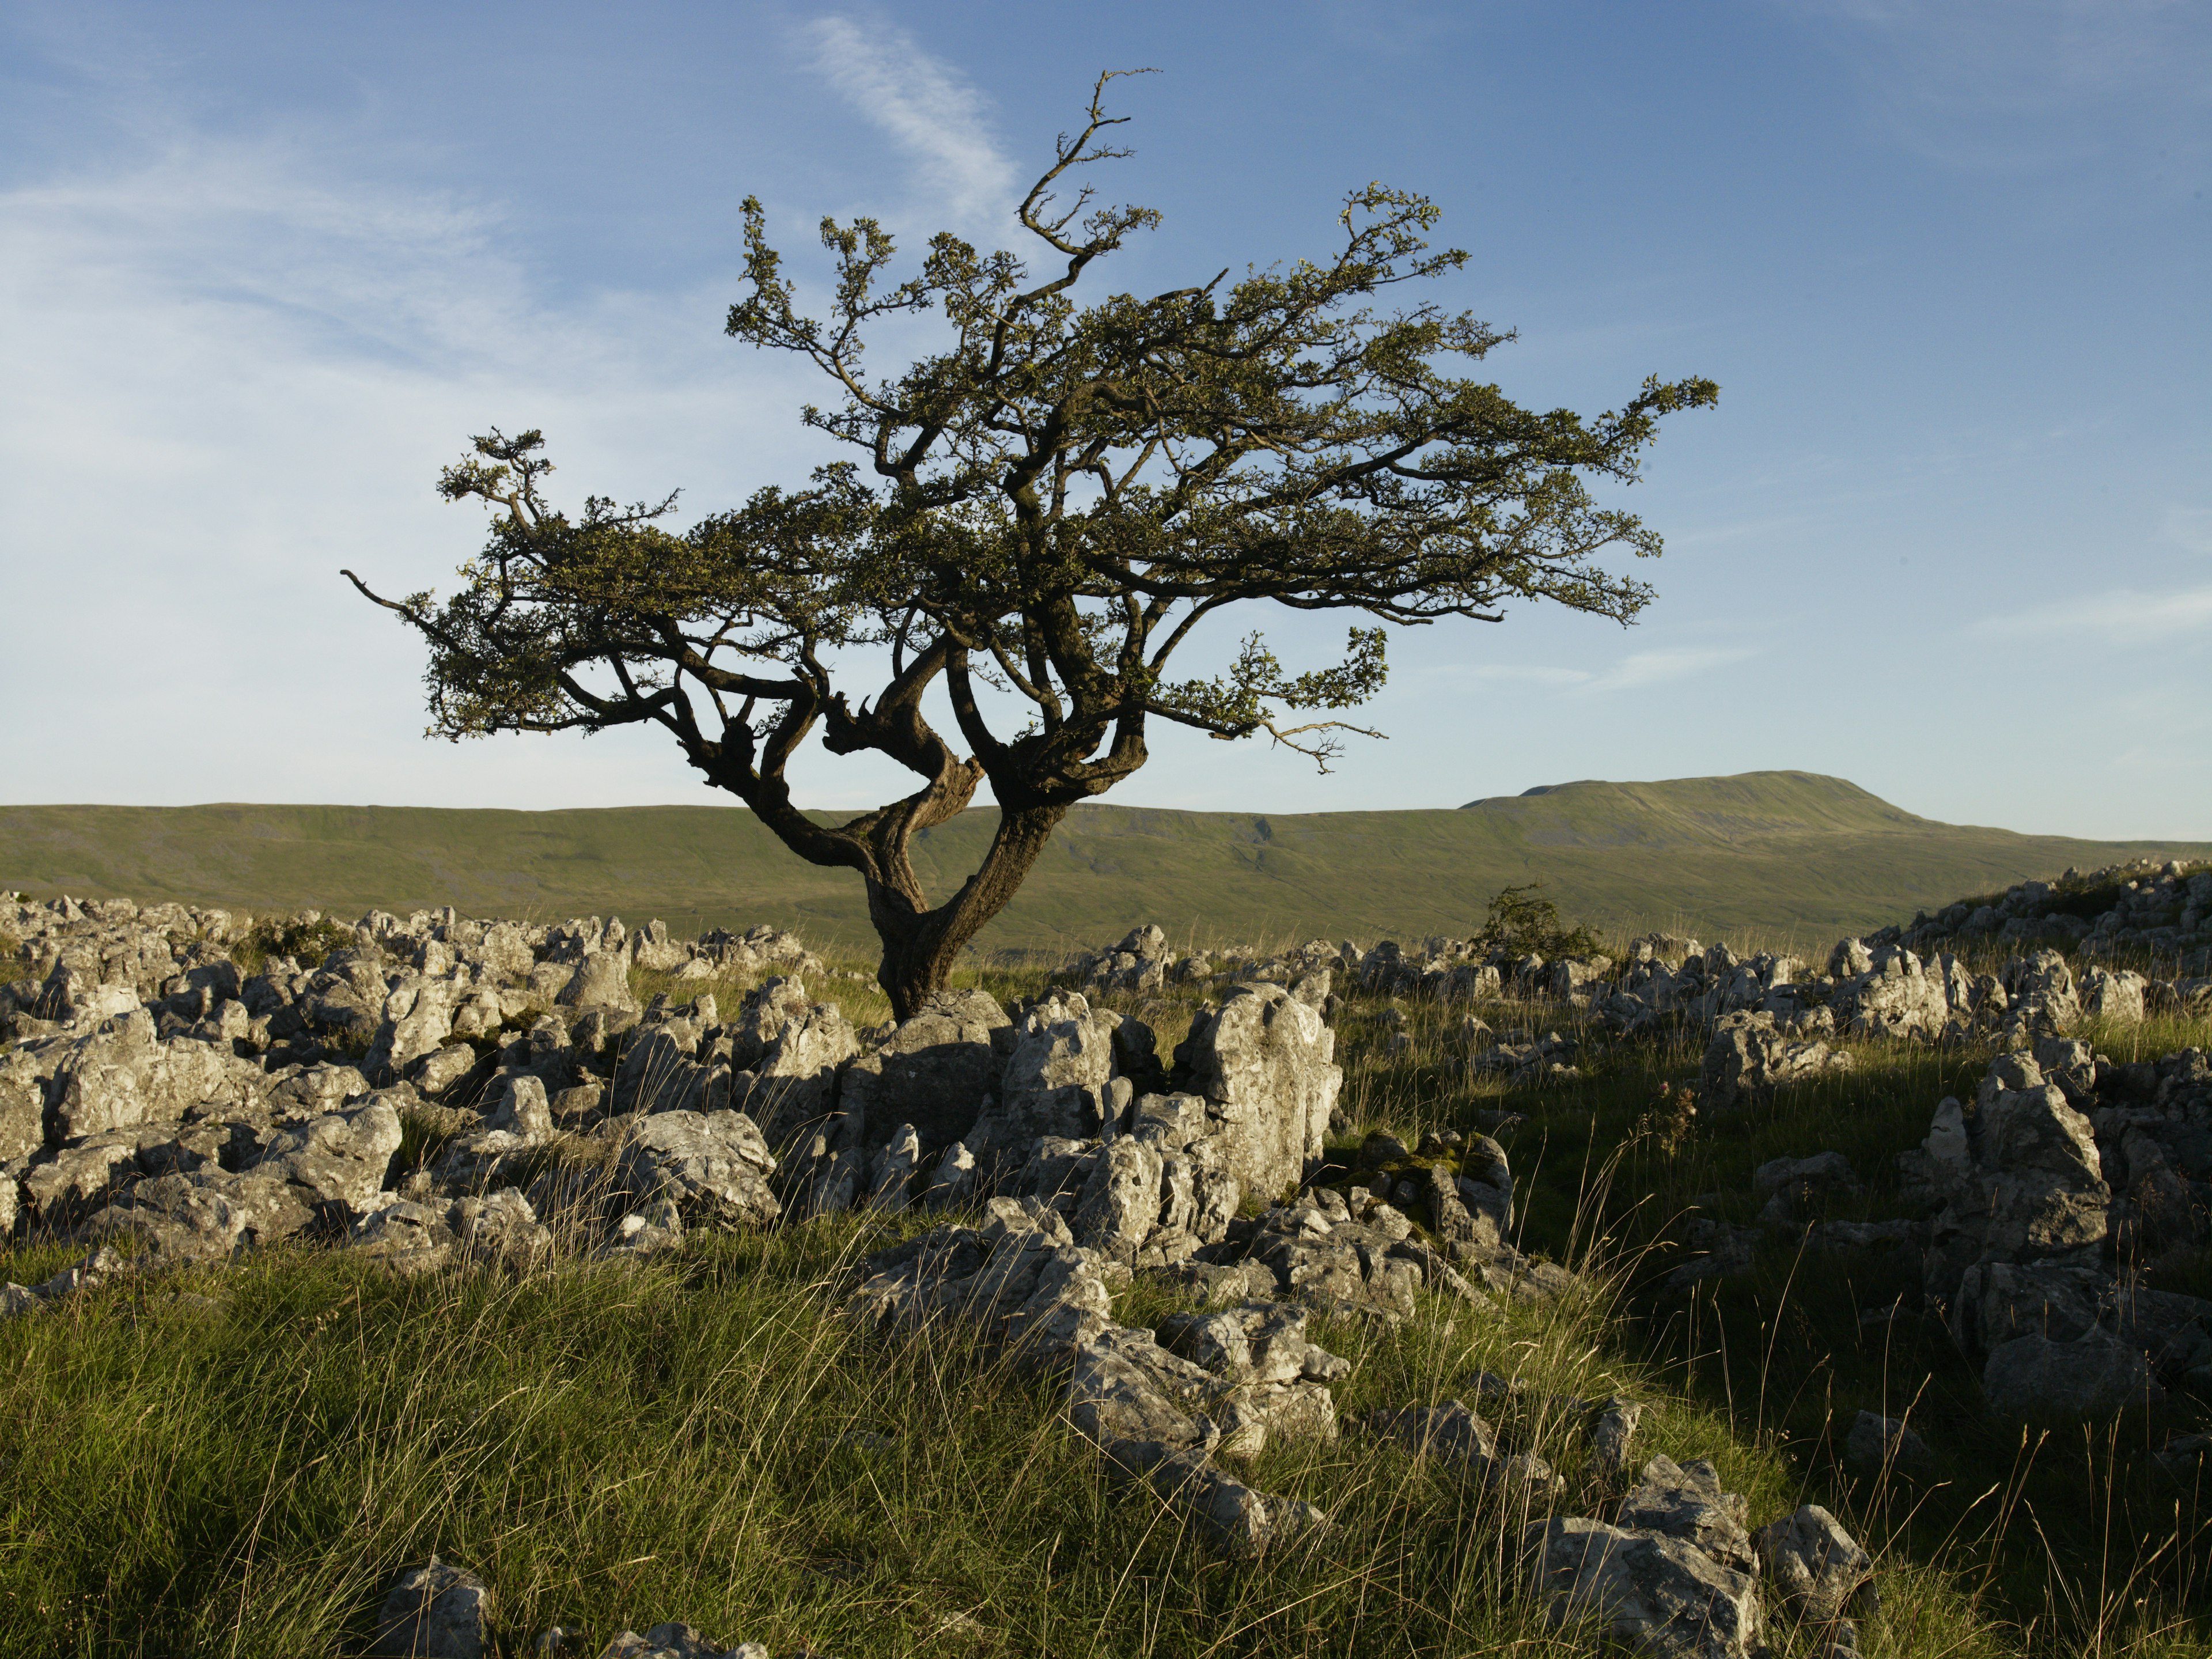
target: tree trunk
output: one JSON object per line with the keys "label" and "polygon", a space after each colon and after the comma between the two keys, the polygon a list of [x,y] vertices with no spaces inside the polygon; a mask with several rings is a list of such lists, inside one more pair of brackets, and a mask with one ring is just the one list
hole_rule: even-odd
{"label": "tree trunk", "polygon": [[1069,809],[1058,805],[1002,811],[997,833],[982,862],[957,893],[935,909],[922,910],[912,897],[872,878],[867,882],[871,916],[884,946],[878,979],[891,1002],[895,1019],[909,1019],[930,997],[946,988],[960,952],[982,927],[1009,903],[1044,850],[1051,833]]}

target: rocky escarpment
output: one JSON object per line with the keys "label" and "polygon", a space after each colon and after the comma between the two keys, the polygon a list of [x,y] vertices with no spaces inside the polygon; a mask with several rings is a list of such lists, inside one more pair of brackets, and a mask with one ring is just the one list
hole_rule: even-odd
{"label": "rocky escarpment", "polygon": [[1943,942],[1981,939],[2047,943],[2077,949],[2087,958],[2135,957],[2169,962],[2180,977],[2212,974],[2212,869],[2145,861],[2085,872],[2069,869],[2053,882],[2026,881],[1984,901],[1958,902],[1931,915],[1923,912],[1896,932],[1902,942],[1923,949]]}

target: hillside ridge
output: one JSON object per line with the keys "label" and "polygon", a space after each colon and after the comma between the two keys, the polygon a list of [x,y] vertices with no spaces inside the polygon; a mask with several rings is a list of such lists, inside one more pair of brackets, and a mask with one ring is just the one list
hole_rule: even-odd
{"label": "hillside ridge", "polygon": [[[1842,779],[1780,771],[1648,782],[1580,781],[1454,808],[1304,813],[1205,812],[1097,803],[1069,815],[1014,904],[978,939],[979,949],[1066,952],[1152,921],[1194,941],[1467,933],[1501,886],[1540,880],[1564,909],[1598,925],[1689,925],[1704,933],[1834,935],[1873,927],[2023,879],[2143,856],[2204,856],[2208,842],[2097,842],[1948,824],[1915,816]],[[0,884],[46,897],[60,893],[266,908],[408,909],[450,904],[477,914],[659,915],[687,928],[773,921],[830,945],[872,940],[858,878],[799,861],[744,808],[712,805],[528,810],[218,803],[187,806],[0,805]],[[998,821],[987,806],[917,837],[914,862],[932,893],[948,893],[975,867]]]}

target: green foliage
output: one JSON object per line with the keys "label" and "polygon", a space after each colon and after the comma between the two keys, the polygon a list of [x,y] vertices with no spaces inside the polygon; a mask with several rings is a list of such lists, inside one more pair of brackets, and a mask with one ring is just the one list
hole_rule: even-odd
{"label": "green foliage", "polygon": [[322,916],[311,921],[297,916],[271,916],[257,921],[244,938],[229,946],[229,954],[245,973],[257,972],[270,959],[287,956],[309,969],[319,968],[333,951],[352,946],[356,941],[353,928]]}
{"label": "green foliage", "polygon": [[1548,959],[1565,956],[1587,956],[1600,953],[1601,945],[1595,933],[1581,925],[1563,925],[1556,904],[1544,895],[1540,881],[1504,887],[1491,900],[1484,925],[1474,941],[1480,950],[1515,958],[1533,955]]}
{"label": "green foliage", "polygon": [[[680,532],[665,526],[676,497],[623,507],[594,495],[574,514],[552,501],[541,432],[487,433],[438,480],[441,495],[490,509],[492,533],[455,594],[387,599],[345,574],[429,644],[427,684],[434,736],[657,726],[708,782],[740,798],[793,853],[862,874],[899,1006],[940,986],[957,951],[1011,900],[1066,811],[1109,790],[1143,765],[1155,720],[1233,740],[1263,733],[1327,769],[1357,708],[1383,686],[1387,626],[1501,617],[1506,605],[1544,601],[1626,623],[1650,602],[1650,587],[1605,561],[1658,555],[1658,534],[1592,490],[1634,482],[1663,416],[1716,402],[1711,380],[1650,379],[1603,414],[1522,408],[1479,371],[1511,334],[1429,300],[1387,309],[1396,291],[1461,270],[1468,255],[1429,246],[1439,210],[1424,197],[1370,183],[1345,197],[1331,252],[1154,294],[1077,300],[1091,267],[1158,222],[1154,210],[1057,198],[1072,173],[1125,155],[1108,143],[1107,76],[1014,215],[1036,262],[939,234],[904,277],[893,240],[875,220],[822,221],[819,239],[833,272],[826,317],[805,315],[756,198],[744,202],[746,289],[726,319],[731,337],[803,359],[823,374],[833,401],[799,417],[854,452],[796,489],[769,488]],[[1173,680],[1170,659],[1218,612],[1261,604],[1356,614],[1341,662],[1292,674],[1255,631],[1223,672]],[[786,774],[792,754],[817,733],[830,754],[877,753],[919,781],[906,798],[834,825],[796,810]],[[933,908],[908,858],[914,836],[963,813],[986,779],[1006,817],[969,879]],[[920,355],[882,374],[871,371],[867,346],[926,314],[940,325]],[[924,713],[941,687],[957,726],[948,737]],[[852,677],[882,670],[880,686],[855,696]]]}

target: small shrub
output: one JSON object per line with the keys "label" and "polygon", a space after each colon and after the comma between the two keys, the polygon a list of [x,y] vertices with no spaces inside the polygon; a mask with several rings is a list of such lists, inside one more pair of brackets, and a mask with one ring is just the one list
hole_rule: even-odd
{"label": "small shrub", "polygon": [[1534,955],[1548,959],[1565,956],[1588,956],[1600,953],[1600,939],[1585,927],[1564,925],[1555,904],[1543,896],[1540,882],[1504,887],[1490,902],[1485,924],[1474,943],[1486,951],[1500,952],[1510,958]]}
{"label": "small shrub", "polygon": [[258,972],[270,959],[289,956],[307,968],[319,967],[331,954],[356,942],[353,929],[321,916],[311,921],[297,917],[269,917],[257,922],[230,950],[231,957],[246,973]]}

